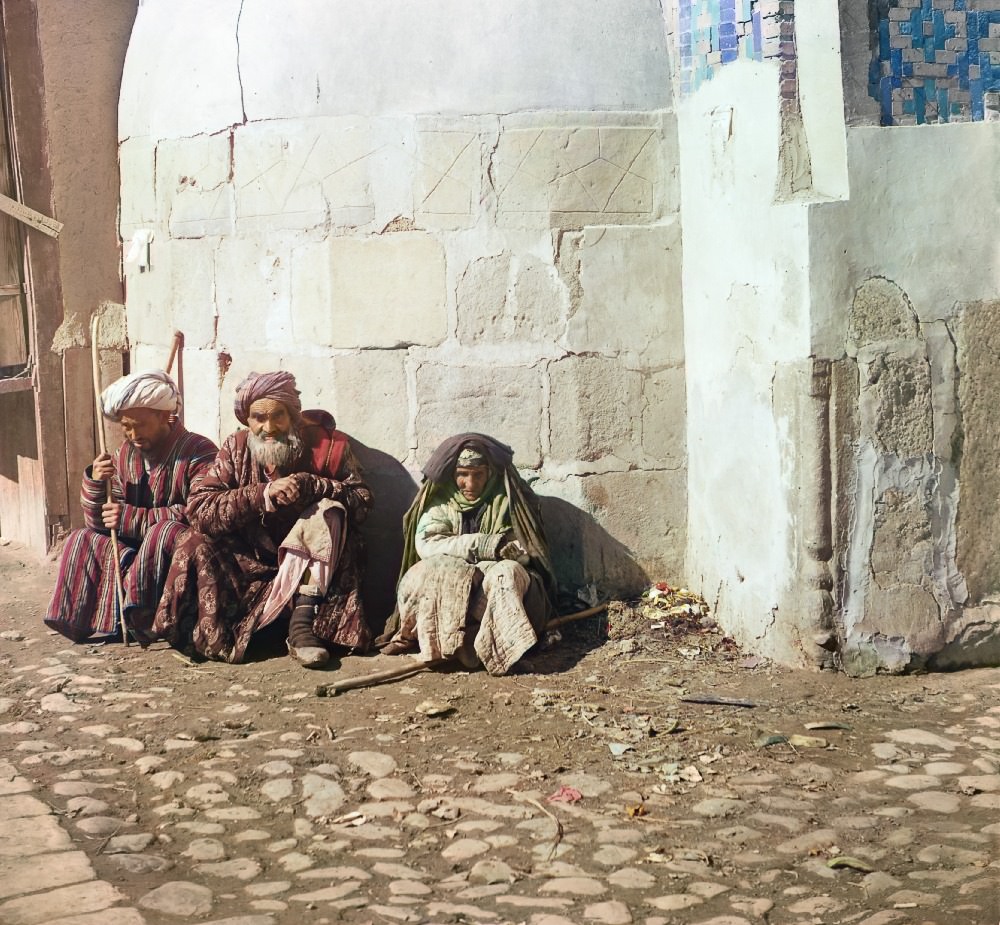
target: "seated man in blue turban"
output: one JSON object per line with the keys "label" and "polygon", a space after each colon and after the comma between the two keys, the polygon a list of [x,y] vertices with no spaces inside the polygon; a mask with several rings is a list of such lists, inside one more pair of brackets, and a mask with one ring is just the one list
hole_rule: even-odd
{"label": "seated man in blue turban", "polygon": [[538,640],[554,610],[556,583],[542,526],[537,498],[512,465],[512,449],[486,435],[467,433],[450,438],[440,445],[424,468],[425,482],[404,520],[404,557],[397,593],[397,607],[380,641],[387,655],[419,650],[418,659],[430,661],[454,656],[468,668],[482,664],[491,675],[504,675]]}

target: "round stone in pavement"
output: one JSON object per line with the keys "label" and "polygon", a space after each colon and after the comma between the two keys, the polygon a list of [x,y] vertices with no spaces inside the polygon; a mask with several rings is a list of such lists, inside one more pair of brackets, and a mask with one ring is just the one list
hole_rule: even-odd
{"label": "round stone in pavement", "polygon": [[170,881],[147,893],[138,900],[139,907],[178,916],[191,917],[202,917],[212,910],[213,894],[211,890],[201,885],[184,881]]}
{"label": "round stone in pavement", "polygon": [[374,778],[387,777],[395,771],[397,766],[394,758],[387,754],[371,751],[351,752],[348,756],[348,761],[352,766]]}

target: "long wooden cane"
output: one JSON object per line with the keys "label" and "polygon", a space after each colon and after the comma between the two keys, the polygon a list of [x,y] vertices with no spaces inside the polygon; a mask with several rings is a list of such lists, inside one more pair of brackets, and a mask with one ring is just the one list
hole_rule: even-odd
{"label": "long wooden cane", "polygon": [[[103,411],[100,398],[99,342],[101,313],[95,312],[91,320],[92,367],[96,414],[96,421],[101,455],[107,453],[103,419]],[[124,604],[124,592],[121,571],[118,537],[116,528],[110,528],[114,573],[116,603],[121,623],[123,641],[125,646],[129,646],[129,630],[126,619]],[[112,482],[109,478],[105,483],[107,500],[112,501]]]}
{"label": "long wooden cane", "polygon": [[170,376],[174,361],[178,354],[178,351],[183,347],[184,341],[184,335],[180,330],[174,330],[170,351],[167,363],[165,367],[165,372]]}
{"label": "long wooden cane", "polygon": [[180,409],[177,415],[177,419],[183,422],[183,413],[184,409],[183,398],[184,387],[183,382],[183,369],[181,352],[184,345],[184,334],[179,330],[175,330],[173,334],[170,351],[165,369],[166,374],[171,375],[175,357],[177,361],[178,373],[174,378],[181,401]]}
{"label": "long wooden cane", "polygon": [[[392,681],[400,680],[440,667],[457,663],[451,657],[421,663],[411,659],[400,665],[369,674],[342,680],[326,685],[321,685],[316,688],[316,695],[322,697],[334,696],[345,691],[373,686]],[[575,621],[594,616],[606,610],[610,604],[605,603],[571,614],[555,618],[546,624],[546,630]]]}

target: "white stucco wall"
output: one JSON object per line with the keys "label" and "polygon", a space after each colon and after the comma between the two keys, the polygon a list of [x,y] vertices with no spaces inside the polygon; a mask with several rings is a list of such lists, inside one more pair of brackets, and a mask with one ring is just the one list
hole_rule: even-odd
{"label": "white stucco wall", "polygon": [[662,9],[656,0],[522,0],[503,4],[441,0],[422,3],[232,0],[207,5],[186,0],[146,0],[140,8],[126,63],[120,107],[121,233],[127,249],[136,232],[152,233],[148,267],[126,262],[127,318],[137,364],[163,363],[173,329],[184,331],[187,424],[215,436],[233,429],[232,390],[247,371],[280,366],[296,372],[306,405],[327,406],[351,435],[414,472],[443,437],[462,430],[485,430],[513,445],[518,463],[538,476],[565,583],[599,594],[638,590],[650,579],[681,580],[686,510],[684,361],[677,139]]}
{"label": "white stucco wall", "polygon": [[684,244],[685,345],[688,394],[689,508],[687,567],[689,578],[717,608],[717,617],[729,632],[752,649],[786,661],[801,660],[796,644],[798,629],[790,595],[797,579],[797,529],[794,504],[798,447],[793,409],[775,397],[775,379],[781,370],[809,356],[808,208],[795,202],[775,204],[781,130],[776,67],[741,61],[725,68],[679,107]]}
{"label": "white stucco wall", "polygon": [[847,134],[852,193],[849,202],[816,204],[812,208],[812,283],[815,300],[823,300],[831,310],[814,315],[813,348],[822,355],[837,357],[843,349],[848,312],[855,288],[867,277],[878,274],[892,280],[906,292],[920,320],[927,321],[948,317],[957,303],[996,298],[1000,280],[1000,236],[995,229],[1000,207],[1000,171],[996,170],[1000,140],[1000,123],[967,123],[961,124],[896,127],[889,131],[876,127],[852,127]]}
{"label": "white stucco wall", "polygon": [[1000,241],[994,228],[1000,209],[1000,183],[995,165],[1000,147],[1000,127],[992,122],[889,128],[856,127],[847,134],[852,196],[844,203],[816,204],[811,213],[811,301],[825,310],[814,312],[813,350],[845,365],[845,382],[854,381],[859,394],[853,434],[843,434],[840,516],[843,545],[837,595],[848,669],[859,674],[931,664],[952,667],[995,659],[1000,621],[993,607],[981,605],[1000,588],[994,541],[998,484],[993,463],[999,423],[993,397],[1000,372],[991,333],[1000,296]]}

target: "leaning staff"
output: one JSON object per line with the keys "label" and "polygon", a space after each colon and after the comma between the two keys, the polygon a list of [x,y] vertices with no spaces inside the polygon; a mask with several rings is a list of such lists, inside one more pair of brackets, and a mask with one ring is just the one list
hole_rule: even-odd
{"label": "leaning staff", "polygon": [[[103,420],[104,418],[101,400],[99,357],[99,337],[101,317],[100,313],[95,313],[91,320],[92,369],[100,453],[105,456],[107,452]],[[124,604],[124,592],[121,569],[118,536],[117,529],[112,527],[110,531],[114,572],[115,600],[122,628],[122,635],[125,646],[129,645],[129,632]],[[112,487],[112,479],[105,479],[107,498],[109,502],[113,500]]]}

